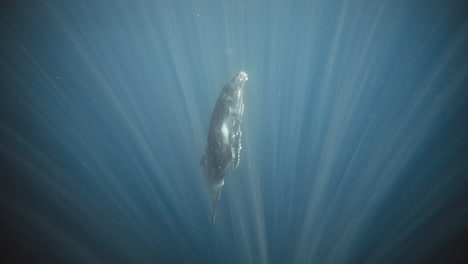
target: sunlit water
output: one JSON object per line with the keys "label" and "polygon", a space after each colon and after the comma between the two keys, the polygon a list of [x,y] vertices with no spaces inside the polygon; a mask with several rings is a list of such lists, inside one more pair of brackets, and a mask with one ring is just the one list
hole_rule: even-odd
{"label": "sunlit water", "polygon": [[[433,263],[466,261],[468,225],[468,122],[468,20],[464,1],[210,1],[23,1],[0,4],[1,57],[0,155],[2,172],[0,190],[2,249],[13,262],[38,263]],[[240,166],[227,174],[214,226],[209,228],[210,202],[199,163],[205,148],[210,116],[222,86],[242,69],[250,75],[244,91],[245,106]]]}

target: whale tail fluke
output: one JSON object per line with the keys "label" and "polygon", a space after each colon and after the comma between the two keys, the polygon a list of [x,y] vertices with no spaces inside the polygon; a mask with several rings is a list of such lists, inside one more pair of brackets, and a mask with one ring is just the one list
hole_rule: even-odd
{"label": "whale tail fluke", "polygon": [[216,215],[217,205],[219,198],[219,196],[215,196],[214,198],[213,196],[212,203],[211,215],[210,222],[210,227],[212,227],[215,221]]}

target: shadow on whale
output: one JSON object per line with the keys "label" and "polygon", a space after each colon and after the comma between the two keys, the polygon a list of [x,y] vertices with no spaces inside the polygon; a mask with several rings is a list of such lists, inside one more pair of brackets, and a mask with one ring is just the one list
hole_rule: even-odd
{"label": "shadow on whale", "polygon": [[209,129],[206,148],[200,164],[204,169],[204,178],[211,200],[211,215],[210,224],[212,225],[215,220],[217,204],[219,200],[224,183],[224,179],[228,165],[232,162],[232,167],[235,168],[239,167],[241,144],[241,125],[244,107],[243,98],[243,92],[245,83],[248,79],[246,72],[239,72],[229,83],[224,86],[218,98],[212,114]]}

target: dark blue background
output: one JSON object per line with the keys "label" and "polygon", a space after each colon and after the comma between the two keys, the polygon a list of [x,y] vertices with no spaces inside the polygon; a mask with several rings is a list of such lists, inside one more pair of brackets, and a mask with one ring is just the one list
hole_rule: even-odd
{"label": "dark blue background", "polygon": [[[461,1],[173,1],[3,1],[0,8],[1,68],[0,142],[1,174],[0,191],[2,262],[69,263],[453,263],[466,261],[468,229],[468,91],[468,24],[466,4]],[[199,164],[204,148],[211,112],[222,86],[242,69],[250,75],[246,85],[241,166],[227,175],[214,228],[209,228],[210,205]]]}

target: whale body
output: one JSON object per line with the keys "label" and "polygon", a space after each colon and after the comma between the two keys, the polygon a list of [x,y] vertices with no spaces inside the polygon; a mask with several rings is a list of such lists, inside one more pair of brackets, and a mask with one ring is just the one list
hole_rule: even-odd
{"label": "whale body", "polygon": [[216,213],[217,203],[219,200],[224,183],[224,179],[228,165],[232,162],[232,168],[238,168],[240,161],[241,139],[241,124],[244,110],[243,93],[245,83],[248,79],[248,75],[244,72],[239,72],[229,83],[224,86],[218,98],[212,114],[210,124],[206,148],[200,164],[204,169],[204,178],[212,203],[210,224],[214,224]]}

